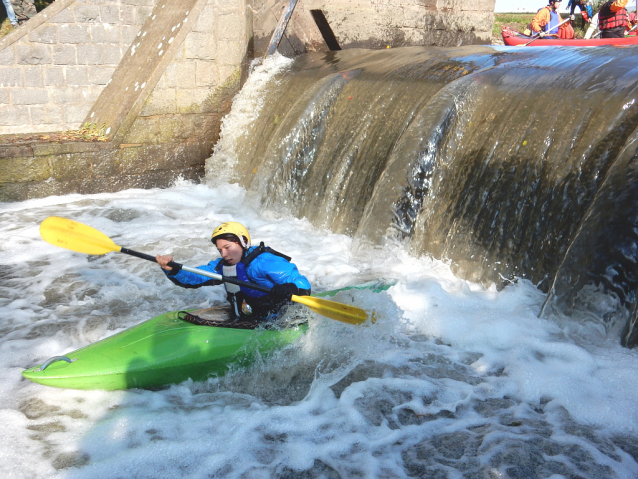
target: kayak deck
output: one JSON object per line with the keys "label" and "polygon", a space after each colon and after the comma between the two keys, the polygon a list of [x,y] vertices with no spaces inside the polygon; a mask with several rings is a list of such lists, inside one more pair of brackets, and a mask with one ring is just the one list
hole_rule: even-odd
{"label": "kayak deck", "polygon": [[225,374],[231,364],[246,366],[253,362],[257,355],[269,352],[295,340],[307,328],[304,324],[285,330],[270,329],[241,329],[225,327],[198,325],[180,319],[179,312],[169,312],[97,342],[67,354],[66,358],[51,363],[42,370],[42,366],[25,370],[23,376],[32,381],[49,386],[76,389],[97,389],[112,390],[134,388],[154,388],[181,382],[190,378],[197,381]]}

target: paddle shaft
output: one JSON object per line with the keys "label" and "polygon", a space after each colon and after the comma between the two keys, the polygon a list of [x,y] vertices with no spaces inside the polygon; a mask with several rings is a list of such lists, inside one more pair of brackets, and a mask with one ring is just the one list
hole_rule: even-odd
{"label": "paddle shaft", "polygon": [[[528,45],[539,38],[540,38],[540,31],[536,36],[536,37],[531,40],[523,45],[523,46],[527,46]],[[567,19],[558,24],[556,27],[552,27],[552,31],[555,28],[557,28],[571,20],[572,19],[568,18]]]}
{"label": "paddle shaft", "polygon": [[[258,284],[244,281],[231,277],[223,277],[222,275],[195,268],[192,268],[172,261],[167,264],[173,268],[181,269],[185,271],[218,280],[245,287],[267,293],[271,292],[271,288],[266,287]],[[155,257],[147,254],[128,249],[128,248],[121,247],[120,252],[143,259],[153,262],[157,262]]]}

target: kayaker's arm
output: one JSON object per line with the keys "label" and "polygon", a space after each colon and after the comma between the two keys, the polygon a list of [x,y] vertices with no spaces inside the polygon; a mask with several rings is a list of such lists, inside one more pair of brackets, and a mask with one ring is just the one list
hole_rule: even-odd
{"label": "kayaker's arm", "polygon": [[[212,286],[222,284],[222,281],[208,278],[204,276],[186,271],[174,267],[173,257],[169,255],[157,255],[156,260],[169,280],[178,286],[186,288],[198,288],[204,286]],[[215,268],[220,260],[218,259],[206,265],[198,266],[198,269],[210,272],[215,272]],[[168,266],[170,262],[172,265]]]}

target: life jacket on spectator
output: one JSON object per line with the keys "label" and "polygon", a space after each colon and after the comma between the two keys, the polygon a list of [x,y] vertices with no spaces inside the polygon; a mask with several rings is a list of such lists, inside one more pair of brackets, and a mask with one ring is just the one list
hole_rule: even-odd
{"label": "life jacket on spectator", "polygon": [[610,0],[601,7],[599,14],[599,29],[602,30],[624,27],[626,28],[629,24],[628,19],[627,12],[624,8],[616,12],[612,12],[610,7],[614,0]]}

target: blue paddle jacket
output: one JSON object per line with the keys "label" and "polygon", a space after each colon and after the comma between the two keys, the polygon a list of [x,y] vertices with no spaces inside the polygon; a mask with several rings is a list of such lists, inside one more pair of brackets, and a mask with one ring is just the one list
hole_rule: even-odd
{"label": "blue paddle jacket", "polygon": [[[251,247],[245,251],[242,260],[235,268],[225,265],[222,258],[214,260],[205,265],[198,266],[198,269],[223,275],[234,276],[242,280],[258,284],[270,288],[277,284],[293,283],[300,289],[299,294],[310,294],[311,286],[306,277],[300,274],[295,264],[291,263],[287,257],[262,245],[258,247]],[[239,288],[228,283],[224,283],[226,287],[233,314],[237,318],[264,319],[275,313],[286,303],[279,302],[269,294],[243,287]],[[218,285],[220,281],[182,270],[176,272],[163,270],[167,277],[176,285],[187,288],[198,288],[203,286]],[[230,268],[237,271],[233,274],[227,274]]]}

